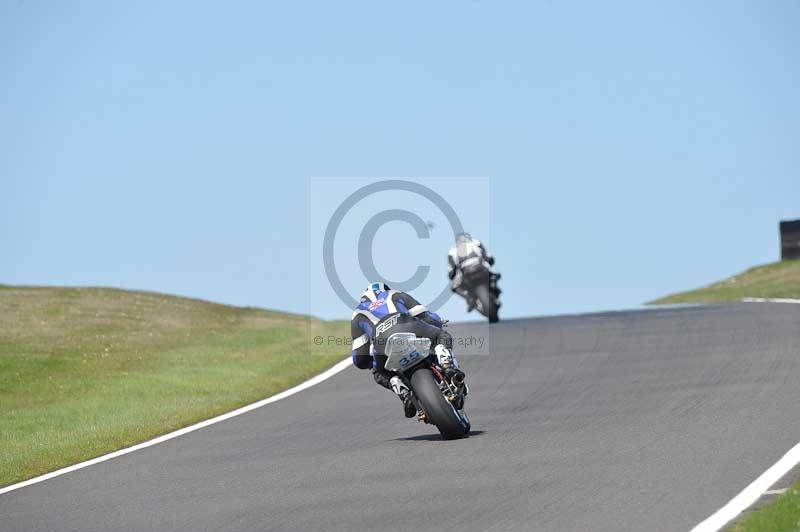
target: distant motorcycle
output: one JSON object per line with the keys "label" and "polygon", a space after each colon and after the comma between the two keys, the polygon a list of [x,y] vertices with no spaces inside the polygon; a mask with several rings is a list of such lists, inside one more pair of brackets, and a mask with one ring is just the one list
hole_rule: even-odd
{"label": "distant motorcycle", "polygon": [[479,257],[471,257],[460,264],[461,276],[462,274],[461,286],[468,294],[470,305],[475,307],[480,313],[487,317],[490,323],[495,323],[499,321],[498,310],[500,306],[499,295],[500,291],[497,284],[501,274],[492,271],[491,266],[488,262]]}
{"label": "distant motorcycle", "polygon": [[463,410],[465,398],[469,390],[462,379],[455,377],[449,382],[445,379],[443,371],[436,362],[435,356],[429,356],[431,340],[427,338],[420,338],[409,332],[391,334],[387,341],[386,352],[387,359],[385,365],[386,369],[397,373],[412,392],[412,400],[418,411],[418,419],[422,422],[436,425],[443,439],[448,440],[468,437],[471,425],[468,416]]}

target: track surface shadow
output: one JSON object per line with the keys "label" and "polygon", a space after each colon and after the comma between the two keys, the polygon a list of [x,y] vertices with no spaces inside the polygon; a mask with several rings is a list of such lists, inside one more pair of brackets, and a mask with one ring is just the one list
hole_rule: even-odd
{"label": "track surface shadow", "polygon": [[[397,438],[389,440],[387,441],[433,441],[445,443],[449,443],[448,441],[442,439],[441,435],[434,433],[429,434],[422,434],[414,436]],[[480,436],[486,432],[482,430],[472,430],[469,434],[469,438]]]}

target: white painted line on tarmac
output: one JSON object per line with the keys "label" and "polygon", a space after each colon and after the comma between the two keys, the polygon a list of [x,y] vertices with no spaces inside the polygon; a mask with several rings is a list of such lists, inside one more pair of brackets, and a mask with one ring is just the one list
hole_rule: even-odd
{"label": "white painted line on tarmac", "polygon": [[779,460],[762,474],[742,491],[716,512],[693,528],[691,532],[716,532],[752,505],[788,472],[800,463],[800,443],[798,443]]}
{"label": "white painted line on tarmac", "polygon": [[754,302],[761,303],[765,302],[770,303],[781,303],[796,304],[800,304],[800,299],[784,298],[764,298],[746,297],[741,299],[742,302]]}
{"label": "white painted line on tarmac", "polygon": [[348,357],[327,370],[291,388],[272,396],[221,415],[214,417],[175,431],[135,445],[39,476],[14,484],[0,488],[0,495],[9,492],[81,469],[161,443],[194,431],[240,415],[291,396],[322,382],[339,373],[351,365],[351,358]]}

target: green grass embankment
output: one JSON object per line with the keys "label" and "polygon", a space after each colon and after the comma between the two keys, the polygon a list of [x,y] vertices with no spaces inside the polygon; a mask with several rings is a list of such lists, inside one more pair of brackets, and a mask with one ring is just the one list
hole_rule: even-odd
{"label": "green grass embankment", "polygon": [[303,316],[231,306],[159,294],[100,288],[0,287],[0,486],[13,483],[155,437],[274,394],[319,373],[345,357],[350,348],[335,345],[316,347],[311,342],[315,334],[342,336],[349,332],[345,322],[326,322]]}
{"label": "green grass embankment", "polygon": [[750,297],[755,298],[781,298],[800,299],[800,259],[769,264],[751,268],[737,275],[701,288],[671,295],[651,301],[650,304],[699,303],[735,301]]}

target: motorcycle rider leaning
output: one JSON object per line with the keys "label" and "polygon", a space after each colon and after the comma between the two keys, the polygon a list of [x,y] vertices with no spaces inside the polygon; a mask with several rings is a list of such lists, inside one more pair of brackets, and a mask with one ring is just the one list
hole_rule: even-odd
{"label": "motorcycle rider leaning", "polygon": [[[372,369],[374,380],[382,386],[393,391],[403,402],[405,416],[409,418],[416,414],[416,408],[411,399],[411,392],[398,375],[385,369],[386,357],[385,353],[386,339],[396,332],[412,332],[418,337],[431,339],[431,352],[429,356],[434,357],[448,380],[456,376],[463,379],[464,374],[458,367],[457,362],[452,353],[452,336],[443,330],[444,322],[437,314],[428,310],[410,295],[401,291],[392,290],[382,282],[372,282],[363,293],[351,319],[352,353],[353,364],[360,369]],[[381,339],[377,338],[380,325],[396,316],[396,323],[389,329],[381,332]]]}
{"label": "motorcycle rider leaning", "polygon": [[490,255],[484,246],[479,240],[475,239],[468,233],[460,233],[456,238],[456,242],[450,249],[448,253],[449,270],[448,275],[451,281],[451,290],[465,298],[468,304],[468,312],[475,308],[475,299],[463,282],[463,268],[475,262],[484,261],[488,264],[491,275],[491,288],[496,298],[502,292],[496,284],[501,275],[490,268],[495,262],[494,256]]}

